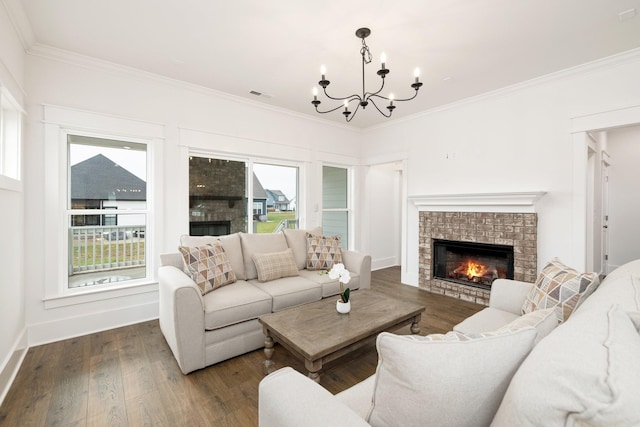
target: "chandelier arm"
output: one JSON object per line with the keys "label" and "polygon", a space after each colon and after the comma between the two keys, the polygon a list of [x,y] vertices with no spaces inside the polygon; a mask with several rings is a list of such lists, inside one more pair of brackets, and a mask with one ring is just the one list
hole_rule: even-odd
{"label": "chandelier arm", "polygon": [[325,111],[320,111],[316,105],[316,111],[321,114],[324,114],[333,112],[339,109],[344,107],[344,105],[338,105],[338,106],[332,109]]}
{"label": "chandelier arm", "polygon": [[[415,99],[418,94],[418,89],[416,89],[414,95],[412,97],[403,99],[394,99],[394,103],[396,101],[409,101]],[[381,96],[378,96],[387,99],[389,99]]]}
{"label": "chandelier arm", "polygon": [[323,88],[324,93],[327,98],[334,100],[340,101],[349,100],[349,102],[352,100],[356,99],[360,101],[362,101],[362,99],[359,95],[355,94],[349,95],[351,96],[341,97],[333,97],[328,94],[326,90],[326,88]]}
{"label": "chandelier arm", "polygon": [[366,92],[364,100],[369,100],[371,97],[376,96],[381,97],[383,96],[377,95],[384,89],[385,83],[385,78],[383,77],[382,78],[381,77],[382,83],[379,89],[375,92]]}
{"label": "chandelier arm", "polygon": [[[373,99],[369,98],[370,101],[379,112],[384,116],[388,118],[391,117],[391,113],[390,111],[388,115],[380,109],[374,101]],[[382,98],[384,97],[379,97]]]}

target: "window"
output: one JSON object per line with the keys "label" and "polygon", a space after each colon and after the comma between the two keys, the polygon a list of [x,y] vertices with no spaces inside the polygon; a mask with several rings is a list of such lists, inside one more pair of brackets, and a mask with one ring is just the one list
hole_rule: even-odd
{"label": "window", "polygon": [[21,122],[21,110],[17,103],[5,88],[0,87],[0,175],[15,180],[20,180]]}
{"label": "window", "polygon": [[349,196],[349,178],[348,169],[343,167],[323,166],[322,184],[323,192],[323,207],[322,226],[324,235],[341,235],[343,248],[347,249],[349,242],[350,221]]}
{"label": "window", "polygon": [[189,159],[189,196],[190,234],[195,235],[220,235],[238,232],[269,233],[278,232],[284,228],[298,228],[298,214],[295,206],[298,190],[298,167],[294,166],[260,163],[256,163],[251,159],[230,159],[202,157],[193,155]]}
{"label": "window", "polygon": [[146,229],[148,213],[147,196],[147,146],[143,143],[70,134],[67,137],[68,159],[68,172],[67,219],[68,229],[68,288],[75,288],[121,282],[147,277],[146,260]]}

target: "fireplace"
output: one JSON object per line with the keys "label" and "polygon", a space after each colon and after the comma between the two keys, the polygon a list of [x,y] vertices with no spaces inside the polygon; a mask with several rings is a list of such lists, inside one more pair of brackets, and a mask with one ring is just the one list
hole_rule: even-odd
{"label": "fireplace", "polygon": [[534,282],[536,278],[537,262],[537,213],[485,212],[463,212],[419,211],[419,256],[420,260],[419,271],[419,286],[425,290],[481,304],[488,305],[490,294],[490,286],[480,286],[476,283],[465,283],[453,280],[449,277],[435,277],[433,264],[434,256],[434,240],[441,240],[509,246],[513,246],[513,279],[523,281]]}
{"label": "fireplace", "polygon": [[226,235],[230,234],[231,228],[231,221],[191,221],[190,224],[190,235],[193,236],[219,236]]}
{"label": "fireplace", "polygon": [[505,245],[438,239],[433,239],[433,278],[440,279],[483,289],[490,289],[492,282],[498,278],[514,279],[514,249],[512,245]]}

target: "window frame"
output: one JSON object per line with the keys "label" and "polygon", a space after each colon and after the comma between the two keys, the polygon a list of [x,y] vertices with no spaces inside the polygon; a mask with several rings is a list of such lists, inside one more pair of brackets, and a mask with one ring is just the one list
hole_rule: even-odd
{"label": "window frame", "polygon": [[[349,165],[324,162],[321,165],[321,171],[320,184],[322,192],[321,202],[324,198],[324,168],[329,167],[341,169],[345,169],[347,178],[346,188],[347,192],[347,204],[346,208],[325,208],[323,201],[321,212],[322,214],[321,224],[323,224],[325,212],[346,212],[347,216],[347,248],[345,249],[351,250],[355,247],[354,242],[355,233],[353,225],[354,211],[353,207],[354,203],[354,167]],[[323,233],[325,232],[323,228]]]}
{"label": "window frame", "polygon": [[[15,191],[22,191],[22,159],[23,137],[23,127],[25,111],[19,104],[6,87],[0,85],[0,189]],[[15,123],[15,140],[10,141],[14,146],[12,150],[13,154],[10,161],[15,169],[15,174],[10,175],[4,170],[6,161],[5,157],[7,150],[7,143],[5,129],[7,121],[5,115],[7,110],[12,111],[15,115],[17,123]]]}
{"label": "window frame", "polygon": [[[292,167],[297,168],[297,192],[296,196],[297,200],[303,200],[303,187],[306,163],[301,161],[295,161],[256,156],[251,156],[245,155],[224,153],[199,149],[191,149],[187,151],[190,158],[191,156],[232,161],[244,162],[248,170],[246,177],[245,187],[247,194],[247,205],[246,214],[247,228],[246,233],[254,234],[253,225],[254,221],[253,216],[253,181],[252,176],[254,164],[261,164],[286,167]],[[297,203],[296,213],[298,221],[298,225],[300,229],[304,228],[306,221],[303,216],[304,212],[298,208],[301,204]],[[190,177],[187,177],[187,189],[188,187]]]}
{"label": "window frame", "polygon": [[[162,241],[161,215],[162,197],[159,184],[162,180],[158,173],[158,165],[162,165],[162,150],[164,138],[164,126],[140,121],[61,107],[45,105],[44,110],[45,139],[44,156],[49,159],[44,165],[45,187],[45,211],[50,214],[44,216],[44,249],[49,255],[45,257],[44,274],[44,294],[43,301],[45,309],[49,309],[131,295],[149,293],[157,293],[157,271],[159,254],[161,250],[158,243]],[[146,272],[145,278],[103,285],[69,288],[68,283],[68,263],[69,259],[68,244],[68,213],[73,211],[68,204],[69,187],[68,172],[69,164],[67,135],[76,135],[116,140],[145,144],[147,148],[147,211],[145,240]]]}

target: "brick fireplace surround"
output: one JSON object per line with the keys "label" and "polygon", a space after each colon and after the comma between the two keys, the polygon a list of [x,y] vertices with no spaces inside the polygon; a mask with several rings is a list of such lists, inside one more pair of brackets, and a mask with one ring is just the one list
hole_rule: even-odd
{"label": "brick fireplace surround", "polygon": [[537,274],[537,213],[479,212],[419,211],[419,287],[428,291],[482,304],[488,305],[490,291],[474,287],[432,278],[433,239],[442,239],[506,245],[512,245],[514,249],[514,279],[530,282],[534,282]]}

